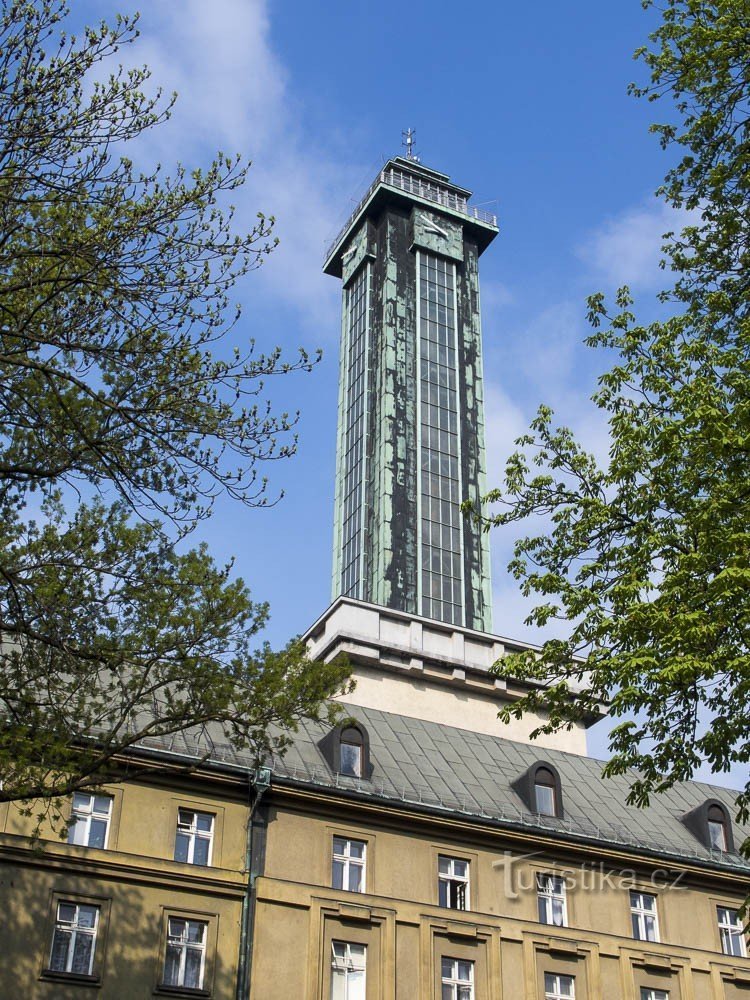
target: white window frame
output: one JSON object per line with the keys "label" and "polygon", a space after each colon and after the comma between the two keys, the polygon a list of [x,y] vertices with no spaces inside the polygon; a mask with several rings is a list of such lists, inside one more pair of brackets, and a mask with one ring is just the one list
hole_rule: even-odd
{"label": "white window frame", "polygon": [[[208,924],[205,920],[194,919],[173,914],[167,916],[167,932],[162,979],[163,985],[195,989],[203,989],[205,976]],[[186,987],[185,981],[188,951],[200,952],[200,964],[199,981],[197,986]],[[179,951],[178,982],[167,982],[167,965],[170,947]],[[202,938],[200,942],[189,941],[189,931],[192,924],[202,927]],[[172,921],[184,923],[185,927],[181,934],[173,933],[172,928]]]}
{"label": "white window frame", "polygon": [[[470,960],[445,957],[441,959],[441,984],[443,995],[445,986],[451,988],[451,1000],[474,1000],[474,962]],[[459,964],[469,965],[469,979],[463,979],[459,977]],[[450,975],[446,975],[444,967],[447,962],[451,963]]]}
{"label": "white window frame", "polygon": [[[471,909],[470,888],[470,862],[466,859],[439,853],[438,858],[438,901],[439,901],[441,884],[446,884],[448,901],[445,908],[466,911]],[[450,902],[451,894],[451,886],[457,886],[457,901],[462,899],[463,905],[452,906]],[[465,866],[466,875],[457,874],[455,870],[456,863]],[[443,861],[448,861],[449,872],[440,872],[440,866]]]}
{"label": "white window frame", "polygon": [[[550,973],[544,972],[544,978],[545,1000],[574,1000],[575,996],[575,977],[567,974]],[[569,982],[570,988],[570,992],[566,993],[562,991],[562,981]]]}
{"label": "white window frame", "polygon": [[[107,848],[113,808],[113,797],[104,793],[84,792],[73,793],[71,816],[71,820],[68,830],[68,843],[80,846],[90,846],[92,821],[98,821],[105,824],[105,829],[103,849]],[[106,812],[96,808],[96,799],[107,799],[108,807]],[[83,799],[89,800],[82,803]]]}
{"label": "white window frame", "polygon": [[[743,924],[736,909],[726,906],[717,906],[717,916],[720,940],[723,954],[735,957],[747,957],[747,943]],[[735,943],[739,945],[739,950],[735,950]]]}
{"label": "white window frame", "polygon": [[728,842],[726,820],[720,820],[707,819],[707,826],[709,845],[711,849],[720,851],[726,853],[728,849]]}
{"label": "white window frame", "polygon": [[[91,976],[93,972],[101,910],[100,906],[95,904],[62,899],[56,902],[56,912],[49,959],[49,970],[53,972]],[[84,972],[72,968],[78,940],[84,938],[90,938],[91,942],[88,969]],[[58,934],[65,935],[68,941],[65,958],[64,968],[55,968],[52,964],[56,941]],[[94,910],[94,922],[93,927],[81,926],[79,922],[81,909]],[[60,914],[63,906],[74,907],[75,913],[72,920],[63,919]]]}
{"label": "white window frame", "polygon": [[[332,940],[331,945],[331,998],[337,995],[341,997],[341,992],[337,985],[343,981],[343,1000],[365,1000],[367,988],[366,978],[367,954],[367,946],[361,943]],[[361,977],[355,979],[353,974],[362,973]],[[337,955],[337,949],[342,953]]]}
{"label": "white window frame", "polygon": [[[345,891],[353,891],[366,892],[366,872],[367,842],[334,834],[332,848],[332,883],[333,881],[333,866],[339,862],[343,868],[341,889]],[[359,870],[360,878],[360,885],[358,889],[351,886],[351,876],[354,869]],[[362,854],[361,858],[351,855],[352,844],[362,845]],[[337,842],[343,843],[343,851],[336,851]]]}
{"label": "white window frame", "polygon": [[[635,940],[659,942],[660,938],[657,902],[656,895],[631,888],[630,893],[631,927]],[[653,929],[654,937],[649,939],[647,929],[647,920],[650,916],[653,920]],[[643,900],[652,900],[653,908],[649,908],[643,904]],[[635,933],[633,921],[635,916],[639,933]]]}
{"label": "white window frame", "polygon": [[[193,865],[197,864],[203,867],[202,863],[194,861],[196,841],[208,841],[207,859],[205,865],[207,867],[212,865],[213,845],[216,815],[188,807],[178,807],[177,822],[175,837],[175,861],[176,859],[178,838],[180,835],[188,838],[188,849],[186,863]],[[210,831],[198,830],[197,816],[209,818],[211,822]],[[188,815],[192,817],[191,821],[182,820],[183,815]]]}
{"label": "white window frame", "polygon": [[640,992],[640,1000],[669,1000],[669,991],[653,988],[641,987]]}
{"label": "white window frame", "polygon": [[[537,883],[538,911],[540,923],[552,926],[568,926],[567,902],[565,880],[563,876],[548,872],[546,873],[537,873],[536,879]],[[562,919],[560,923],[554,920],[554,900],[561,902]]]}

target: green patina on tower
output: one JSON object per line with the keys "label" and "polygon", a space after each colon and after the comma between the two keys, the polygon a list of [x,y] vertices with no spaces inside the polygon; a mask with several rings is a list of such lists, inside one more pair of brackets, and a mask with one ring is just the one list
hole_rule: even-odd
{"label": "green patina on tower", "polygon": [[495,216],[467,205],[471,192],[452,184],[448,176],[427,168],[412,157],[396,157],[385,165],[329,250],[324,271],[343,280],[343,298],[334,536],[333,599],[341,595],[483,631],[491,631],[491,597],[488,540],[458,509],[462,499],[476,500],[485,489],[484,419],[478,272],[478,258],[498,233]]}

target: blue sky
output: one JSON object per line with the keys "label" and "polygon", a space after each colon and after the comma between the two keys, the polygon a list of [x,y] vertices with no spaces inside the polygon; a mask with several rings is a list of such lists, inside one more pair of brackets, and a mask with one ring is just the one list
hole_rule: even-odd
{"label": "blue sky", "polygon": [[[636,293],[642,316],[649,314],[664,277],[658,268],[660,235],[680,221],[652,196],[668,165],[648,125],[662,109],[627,96],[627,84],[644,73],[631,56],[653,22],[638,0],[517,3],[477,0],[458,6],[434,0],[397,4],[296,0],[184,0],[180,3],[150,0],[141,13],[142,38],[126,58],[151,65],[156,83],[181,95],[171,123],[150,134],[141,155],[171,163],[202,163],[217,149],[254,160],[248,184],[236,200],[239,217],[251,223],[257,209],[276,216],[280,245],[261,270],[249,275],[236,291],[245,313],[232,338],[239,344],[254,336],[260,348],[322,347],[325,359],[313,374],[281,378],[268,387],[276,408],[301,409],[298,456],[268,468],[272,489],[287,494],[273,510],[247,510],[225,501],[202,531],[220,560],[231,558],[257,599],[270,601],[272,618],[264,637],[277,645],[309,626],[329,604],[339,328],[339,282],[320,271],[325,247],[386,158],[400,152],[401,129],[414,127],[421,159],[475,192],[475,203],[494,203],[502,231],[481,262],[490,483],[498,482],[506,455],[543,400],[599,454],[606,453],[606,431],[588,398],[605,360],[584,348],[586,295],[628,282]],[[537,642],[542,636],[522,625],[528,609],[505,570],[514,534],[492,536],[495,632]],[[127,7],[102,0],[75,7],[77,15],[97,19]],[[591,753],[605,755],[606,731],[591,739]]]}

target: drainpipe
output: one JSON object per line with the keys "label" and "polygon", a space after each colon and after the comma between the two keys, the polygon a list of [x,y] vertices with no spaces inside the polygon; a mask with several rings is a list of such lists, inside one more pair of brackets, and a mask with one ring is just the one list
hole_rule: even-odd
{"label": "drainpipe", "polygon": [[238,964],[236,1000],[248,1000],[252,954],[252,935],[255,908],[254,891],[255,882],[259,872],[253,871],[253,836],[255,812],[271,782],[271,768],[258,768],[253,775],[249,776],[250,808],[247,825],[245,864],[245,871],[248,880],[242,904],[241,919],[241,931]]}

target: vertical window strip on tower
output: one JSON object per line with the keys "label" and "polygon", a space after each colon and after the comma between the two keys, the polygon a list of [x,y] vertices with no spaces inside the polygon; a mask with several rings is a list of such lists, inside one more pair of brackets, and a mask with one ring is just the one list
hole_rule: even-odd
{"label": "vertical window strip on tower", "polygon": [[367,381],[370,264],[366,263],[347,288],[347,374],[343,474],[342,559],[341,594],[362,599],[362,574],[364,499]]}
{"label": "vertical window strip on tower", "polygon": [[421,545],[421,611],[425,616],[455,624],[463,624],[463,576],[461,552],[461,517],[459,505],[461,499],[456,324],[455,263],[420,251],[418,255],[419,304],[420,423],[421,485],[420,495]]}

